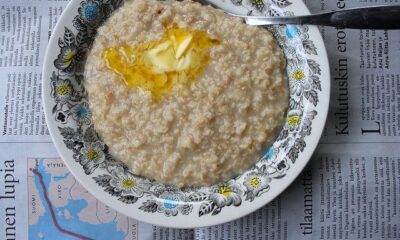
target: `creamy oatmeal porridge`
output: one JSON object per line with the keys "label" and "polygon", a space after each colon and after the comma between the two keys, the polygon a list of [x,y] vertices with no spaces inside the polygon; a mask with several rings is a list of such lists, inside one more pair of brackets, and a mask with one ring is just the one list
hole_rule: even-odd
{"label": "creamy oatmeal porridge", "polygon": [[270,33],[262,29],[245,25],[238,19],[226,16],[223,12],[188,1],[178,2],[173,1],[133,0],[124,3],[99,30],[85,66],[85,82],[95,127],[114,157],[124,162],[136,174],[179,186],[196,185],[209,185],[234,177],[252,166],[276,137],[284,122],[288,101],[288,94],[284,55]]}

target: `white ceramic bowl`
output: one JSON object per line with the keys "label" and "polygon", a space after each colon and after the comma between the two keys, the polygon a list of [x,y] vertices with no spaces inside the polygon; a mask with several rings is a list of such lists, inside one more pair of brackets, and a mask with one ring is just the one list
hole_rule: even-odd
{"label": "white ceramic bowl", "polygon": [[[123,164],[114,160],[93,127],[83,85],[83,76],[84,56],[88,51],[98,27],[124,1],[118,0],[72,0],[66,9],[53,32],[45,57],[43,80],[43,95],[45,115],[52,138],[59,153],[78,181],[91,193],[106,204],[130,217],[149,223],[168,227],[185,228],[200,227],[224,223],[244,216],[267,204],[286,189],[305,167],[312,155],[319,141],[326,119],[329,104],[330,88],[329,66],[323,41],[317,28],[305,26],[275,26],[270,28],[284,50],[288,63],[287,69],[290,88],[290,105],[286,123],[278,139],[254,167],[235,179],[209,187],[180,189],[136,176],[126,170]],[[213,0],[212,2],[224,9],[236,13],[274,15],[297,15],[310,13],[301,1],[275,0],[252,1],[246,0]],[[136,182],[136,186],[131,189],[124,189],[122,182],[128,178]],[[90,151],[98,153],[94,160],[87,156]]]}

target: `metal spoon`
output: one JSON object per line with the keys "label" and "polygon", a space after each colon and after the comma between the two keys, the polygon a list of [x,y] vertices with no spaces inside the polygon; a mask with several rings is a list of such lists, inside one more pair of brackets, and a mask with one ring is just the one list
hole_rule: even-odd
{"label": "metal spoon", "polygon": [[[400,5],[396,5],[394,6],[379,6],[355,8],[337,11],[299,16],[275,16],[271,17],[267,16],[249,16],[233,14],[228,12],[231,15],[243,18],[246,23],[250,25],[270,25],[281,24],[312,25],[329,26],[341,28],[366,29],[400,29]],[[209,5],[216,7],[218,7],[205,0],[195,0],[204,5]]]}

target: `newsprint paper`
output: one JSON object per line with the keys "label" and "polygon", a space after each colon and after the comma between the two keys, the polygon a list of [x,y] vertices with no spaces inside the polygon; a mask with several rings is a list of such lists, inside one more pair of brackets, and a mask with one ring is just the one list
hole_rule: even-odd
{"label": "newsprint paper", "polygon": [[[59,157],[51,141],[42,110],[41,89],[41,72],[44,54],[51,32],[68,2],[64,0],[0,0],[0,222],[0,240],[79,239],[205,239],[400,239],[400,31],[353,30],[321,27],[330,60],[332,89],[330,112],[321,142],[309,165],[288,190],[262,209],[241,219],[222,225],[199,229],[181,230],[162,228],[145,224],[129,218],[103,204],[83,189],[70,173]],[[312,12],[339,10],[353,7],[383,4],[400,4],[400,0],[309,0],[305,2]]]}

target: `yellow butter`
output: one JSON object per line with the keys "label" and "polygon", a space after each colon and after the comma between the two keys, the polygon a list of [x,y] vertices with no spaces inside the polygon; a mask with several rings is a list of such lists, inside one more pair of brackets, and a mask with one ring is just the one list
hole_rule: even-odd
{"label": "yellow butter", "polygon": [[210,55],[209,51],[211,47],[220,44],[218,40],[211,39],[205,32],[196,30],[191,30],[175,27],[173,27],[166,30],[163,38],[159,40],[139,43],[135,46],[125,45],[106,49],[103,53],[103,58],[106,62],[108,69],[119,75],[127,87],[138,87],[152,92],[153,96],[158,100],[165,94],[173,89],[177,84],[188,85],[192,82],[204,71],[210,60]]}

